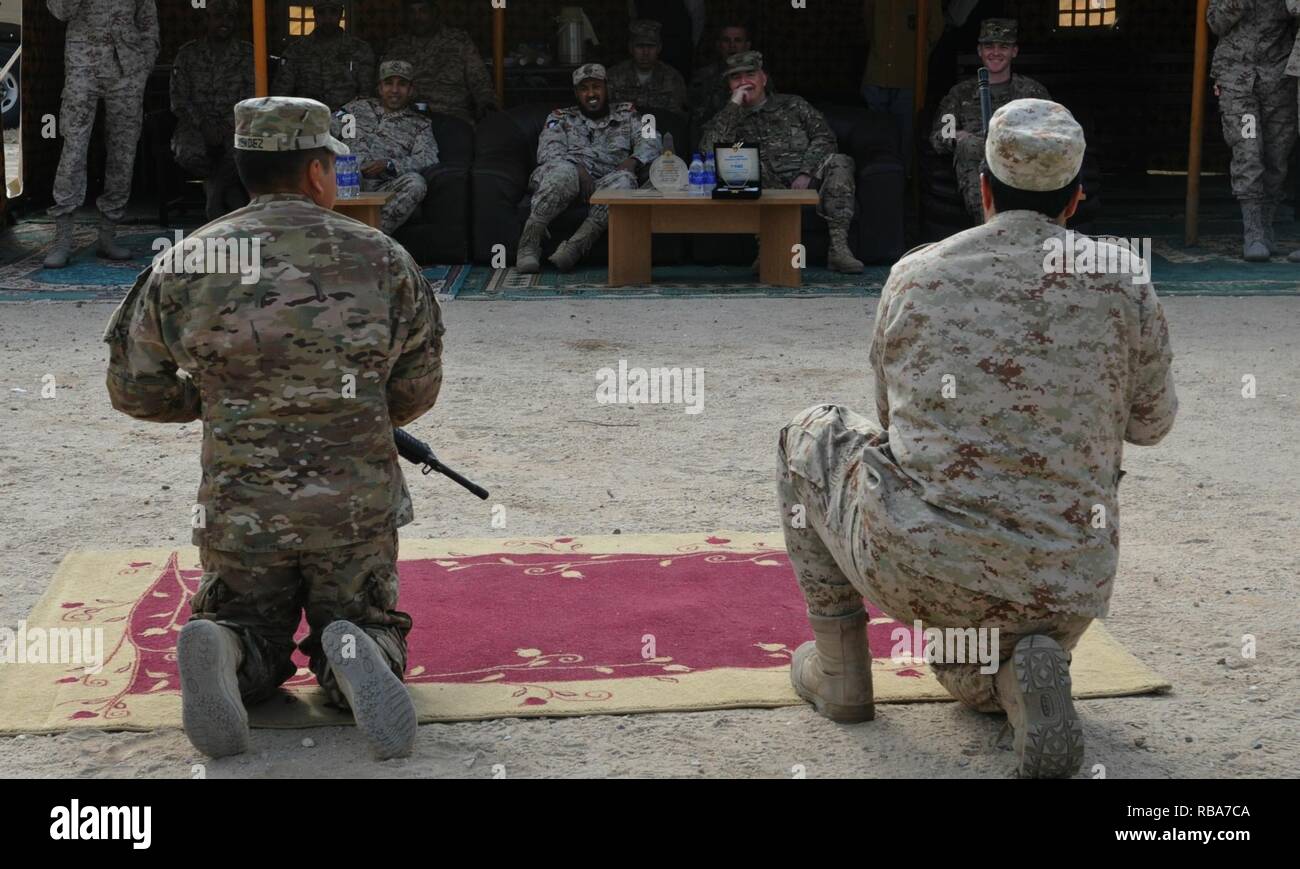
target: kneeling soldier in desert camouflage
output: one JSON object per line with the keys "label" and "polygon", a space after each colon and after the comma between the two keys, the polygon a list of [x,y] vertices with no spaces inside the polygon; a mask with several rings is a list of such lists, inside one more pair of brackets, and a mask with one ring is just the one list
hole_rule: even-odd
{"label": "kneeling soldier in desert camouflage", "polygon": [[[574,71],[573,78],[578,105],[552,112],[539,138],[536,167],[529,181],[533,192],[531,210],[519,243],[515,268],[522,273],[539,273],[542,244],[548,225],[577,200],[586,202],[596,190],[637,189],[639,173],[661,155],[659,139],[643,136],[641,120],[631,102],[609,105],[605,69],[601,64],[587,64]],[[604,233],[608,224],[608,206],[594,206],[577,232],[549,258],[560,271],[571,271]]]}
{"label": "kneeling soldier in desert camouflage", "polygon": [[1085,143],[1080,126],[1060,104],[1033,99],[1013,101],[994,114],[989,128],[982,184],[986,223],[902,258],[882,291],[871,353],[879,425],[840,406],[821,405],[804,412],[780,432],[778,453],[779,495],[786,541],[816,640],[797,649],[790,673],[796,692],[833,721],[866,721],[874,715],[864,596],[899,621],[996,636],[997,656],[985,667],[969,652],[931,665],[940,683],[965,705],[984,712],[1005,711],[1012,726],[1021,776],[1071,776],[1083,760],[1083,735],[1070,695],[1069,653],[1093,619],[1107,614],[1118,557],[1118,486],[1123,444],[1154,445],[1171,429],[1177,409],[1166,320],[1151,285],[1128,274],[1067,273],[1047,266],[1043,250],[1066,241],[1065,222],[1077,208]]}
{"label": "kneeling soldier in desert camouflage", "polygon": [[[387,61],[380,66],[379,96],[355,100],[346,105],[335,121],[335,130],[357,156],[364,192],[394,192],[381,211],[382,230],[390,235],[407,222],[423,202],[427,193],[427,183],[423,174],[438,163],[438,149],[428,117],[409,108],[412,95],[413,66],[405,61]],[[345,136],[349,120],[355,123],[354,137]]]}
{"label": "kneeling soldier in desert camouflage", "polygon": [[411,502],[398,461],[392,428],[413,421],[434,406],[441,384],[442,322],[431,288],[404,248],[379,231],[331,210],[336,194],[334,158],[348,149],[330,135],[329,107],[307,98],[270,97],[243,101],[236,106],[234,144],[241,179],[254,198],[249,206],[203,228],[180,244],[209,251],[223,243],[239,248],[240,270],[220,266],[225,258],[205,257],[201,273],[177,273],[169,256],[142,274],[110,322],[104,338],[111,348],[107,385],[114,408],[138,419],[157,422],[203,421],[202,473],[193,539],[199,550],[204,573],[177,645],[184,730],[195,747],[213,758],[242,752],[250,745],[246,705],[269,699],[294,672],[294,633],[305,611],[310,632],[300,645],[329,703],[349,709],[381,758],[408,754],[417,729],[414,706],[404,684],[410,616],[398,610],[397,528],[412,521]]}

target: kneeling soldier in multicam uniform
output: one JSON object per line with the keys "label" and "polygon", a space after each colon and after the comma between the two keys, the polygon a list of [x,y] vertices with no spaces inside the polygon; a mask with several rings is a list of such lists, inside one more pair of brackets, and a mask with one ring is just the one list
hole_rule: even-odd
{"label": "kneeling soldier in multicam uniform", "polygon": [[[658,137],[644,137],[640,118],[632,103],[609,104],[605,68],[599,64],[586,64],[572,74],[579,105],[551,112],[539,138],[536,167],[529,181],[533,192],[531,211],[517,248],[516,269],[524,273],[539,273],[542,244],[548,224],[579,199],[585,203],[596,190],[639,188],[638,174],[662,153]],[[578,231],[549,258],[560,271],[571,271],[604,233],[608,224],[608,206],[594,206]]]}
{"label": "kneeling soldier in multicam uniform", "polygon": [[412,507],[395,448],[393,428],[416,419],[434,406],[442,382],[440,310],[422,273],[402,247],[375,229],[331,210],[336,194],[334,158],[348,149],[330,135],[329,107],[309,99],[272,97],[242,101],[235,107],[235,157],[242,181],[254,197],[250,205],[206,226],[181,244],[251,248],[258,266],[249,276],[206,259],[200,273],[175,273],[169,256],[142,274],[106,328],[110,357],[107,386],[114,408],[138,419],[157,422],[203,421],[202,472],[194,534],[204,573],[177,646],[184,730],[195,747],[213,758],[242,752],[250,745],[246,705],[266,700],[294,673],[294,634],[305,611],[310,632],[300,645],[329,702],[349,709],[381,758],[409,753],[416,731],[415,708],[403,683],[411,616],[398,610],[397,528],[412,521]]}
{"label": "kneeling soldier in multicam uniform", "polygon": [[740,141],[757,142],[761,147],[761,182],[766,189],[816,189],[819,193],[819,213],[828,221],[830,236],[828,267],[837,272],[861,273],[865,265],[853,256],[847,239],[855,208],[855,164],[851,157],[838,153],[837,138],[823,115],[800,96],[769,93],[761,52],[743,51],[726,59],[726,76],[732,92],[731,101],[705,126],[700,149],[708,154],[718,145],[725,147]]}
{"label": "kneeling soldier in multicam uniform", "polygon": [[[978,663],[974,650],[931,665],[938,680],[961,702],[982,712],[1005,711],[1012,726],[1021,776],[1073,776],[1082,761],[1084,736],[1070,697],[1069,653],[1092,620],[1107,614],[1118,557],[1118,487],[1123,444],[1154,445],[1171,429],[1177,409],[1166,320],[1152,287],[1126,274],[1091,274],[1047,268],[1043,250],[1067,243],[1065,225],[1083,194],[1078,180],[1085,147],[1082,129],[1061,105],[1043,100],[1018,100],[995,112],[989,127],[982,186],[986,223],[900,259],[883,290],[871,352],[879,425],[838,405],[813,406],[780,432],[778,452],[778,489],[786,543],[816,639],[794,653],[790,675],[796,692],[833,721],[865,721],[874,715],[864,596],[899,621],[997,636],[996,673]],[[1116,249],[1097,253],[1097,262],[1122,262]]]}
{"label": "kneeling soldier in multicam uniform", "polygon": [[[410,108],[414,72],[411,64],[404,61],[387,61],[380,66],[379,98],[371,97],[352,101],[336,116],[334,131],[357,154],[363,192],[394,192],[381,211],[382,230],[390,235],[403,225],[422,204],[427,193],[427,183],[423,174],[438,163],[438,150],[429,119]],[[354,136],[346,137],[350,121],[355,122]]]}

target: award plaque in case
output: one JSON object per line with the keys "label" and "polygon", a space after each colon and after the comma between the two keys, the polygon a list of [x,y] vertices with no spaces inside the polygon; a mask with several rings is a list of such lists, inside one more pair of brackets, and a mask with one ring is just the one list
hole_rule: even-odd
{"label": "award plaque in case", "polygon": [[715,146],[715,163],[717,178],[717,186],[711,195],[716,199],[758,199],[762,194],[761,175],[761,154],[759,144],[740,142],[730,147]]}

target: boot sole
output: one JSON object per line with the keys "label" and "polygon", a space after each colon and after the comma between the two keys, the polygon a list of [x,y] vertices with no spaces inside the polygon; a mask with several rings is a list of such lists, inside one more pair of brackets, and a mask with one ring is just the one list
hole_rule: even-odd
{"label": "boot sole", "polygon": [[1084,746],[1082,728],[1072,701],[1068,654],[1048,636],[1037,635],[1026,638],[1017,644],[1012,655],[1012,664],[1025,720],[1023,729],[1016,731],[1015,742],[1019,761],[1018,776],[1025,778],[1067,778],[1076,774],[1083,760]]}
{"label": "boot sole", "polygon": [[[418,724],[415,708],[407,688],[393,672],[378,646],[370,636],[350,622],[336,621],[327,626],[322,635],[322,644],[331,668],[350,701],[353,715],[359,728],[366,736],[380,759],[405,756],[411,752]],[[355,639],[351,646],[355,654],[348,658],[343,655],[344,639],[349,634]]]}
{"label": "boot sole", "polygon": [[237,679],[238,659],[221,633],[225,628],[211,621],[198,620],[187,623],[181,631],[177,644],[177,657],[182,689],[182,722],[184,731],[194,747],[207,756],[216,758],[242,753],[248,749],[250,737],[247,712],[242,702]]}
{"label": "boot sole", "polygon": [[803,662],[815,652],[815,642],[808,642],[799,646],[792,656],[790,673],[792,686],[799,697],[812,705],[817,713],[835,722],[849,724],[870,721],[874,719],[874,704],[858,705],[847,705],[832,703],[804,687],[796,675],[802,671]]}

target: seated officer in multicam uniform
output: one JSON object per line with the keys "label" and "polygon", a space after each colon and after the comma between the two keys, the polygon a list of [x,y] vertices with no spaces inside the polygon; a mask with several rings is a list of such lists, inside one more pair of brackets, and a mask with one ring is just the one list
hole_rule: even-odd
{"label": "seated officer in multicam uniform", "polygon": [[[438,150],[429,119],[411,108],[413,73],[412,65],[404,61],[387,61],[380,66],[379,96],[353,100],[335,118],[335,134],[346,142],[358,159],[358,167],[362,175],[362,189],[366,192],[391,191],[395,193],[384,206],[381,213],[383,231],[391,235],[409,219],[422,204],[427,193],[427,183],[423,174],[438,163]],[[355,124],[354,137],[347,136],[350,121]]]}
{"label": "seated officer in multicam uniform", "polygon": [[865,265],[851,254],[847,236],[855,211],[855,166],[852,157],[838,153],[838,140],[824,116],[799,96],[769,93],[762,53],[748,50],[727,59],[726,74],[732,94],[731,100],[705,127],[700,148],[710,153],[716,145],[726,146],[739,141],[758,142],[761,147],[761,181],[766,189],[814,189],[819,191],[819,213],[828,221],[830,236],[828,267],[837,272],[861,273]]}
{"label": "seated officer in multicam uniform", "polygon": [[[530,215],[523,230],[516,257],[516,269],[523,273],[537,273],[540,269],[541,247],[548,225],[576,201],[586,202],[596,190],[639,188],[639,174],[661,155],[660,139],[643,137],[641,119],[632,103],[609,104],[606,86],[607,72],[601,64],[587,64],[574,71],[573,78],[578,105],[550,113],[539,139],[536,168],[529,181],[533,192]],[[575,234],[558,248],[549,260],[561,271],[571,271],[608,227],[608,207],[595,205]]]}
{"label": "seated officer in multicam uniform", "polygon": [[[433,408],[442,383],[442,320],[429,283],[404,248],[377,230],[331,210],[336,196],[334,157],[349,150],[330,135],[330,110],[313,100],[267,96],[234,106],[236,159],[242,180],[254,197],[250,205],[202,228],[183,241],[184,245],[252,247],[259,269],[250,276],[207,259],[199,271],[173,269],[168,258],[142,273],[107,327],[110,360],[106,385],[114,408],[137,419],[163,423],[202,420],[203,444],[195,542],[204,573],[177,645],[184,732],[197,749],[214,758],[244,752],[251,742],[246,706],[270,699],[297,670],[291,655],[300,647],[330,704],[349,709],[380,758],[409,754],[417,730],[414,705],[404,685],[411,616],[398,610],[398,528],[412,521],[412,507],[394,442],[393,427],[407,424]],[[310,633],[297,645],[293,638],[305,612]]]}
{"label": "seated officer in multicam uniform", "polygon": [[[1083,732],[1071,701],[1068,653],[1094,618],[1106,616],[1118,559],[1118,486],[1123,444],[1154,445],[1171,430],[1177,408],[1166,320],[1152,286],[1127,274],[1072,273],[1045,266],[1044,249],[1067,242],[1065,225],[1083,195],[1079,179],[1085,145],[1082,130],[1064,107],[1045,100],[1016,100],[996,112],[990,124],[981,192],[987,222],[902,258],[883,287],[871,351],[879,425],[841,406],[819,405],[797,416],[778,436],[778,490],[787,549],[805,599],[815,640],[796,649],[790,672],[795,691],[833,721],[866,721],[874,715],[864,596],[897,620],[964,632],[997,639],[996,672],[980,665],[975,648],[931,665],[947,691],[972,709],[1008,714],[1022,777],[1061,777],[1075,774],[1083,756]],[[1105,250],[1096,261],[1123,261]]]}
{"label": "seated officer in multicam uniform", "polygon": [[607,85],[611,102],[631,102],[640,110],[660,109],[685,114],[687,107],[687,86],[680,72],[659,60],[662,47],[660,34],[662,25],[655,21],[639,20],[633,22],[630,28],[631,35],[629,47],[633,57],[618,64],[608,71]]}

